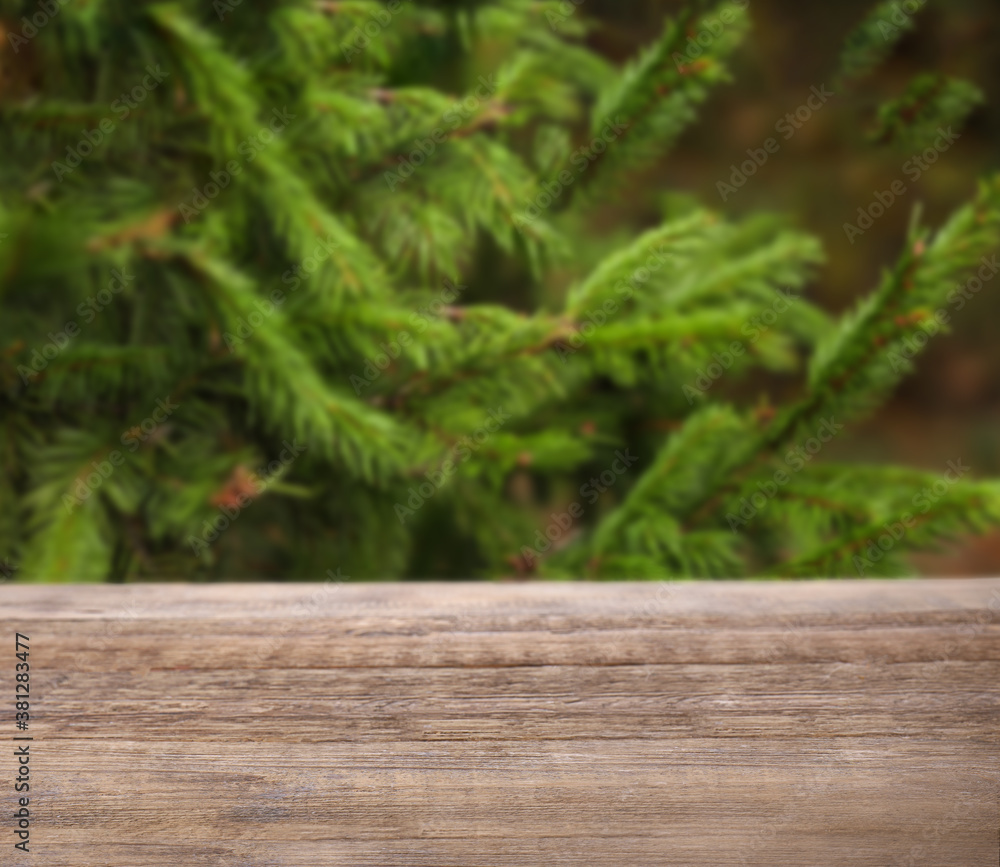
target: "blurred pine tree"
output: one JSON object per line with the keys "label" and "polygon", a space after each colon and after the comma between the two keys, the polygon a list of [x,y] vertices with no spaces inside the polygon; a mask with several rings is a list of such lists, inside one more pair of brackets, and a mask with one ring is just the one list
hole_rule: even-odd
{"label": "blurred pine tree", "polygon": [[[123,580],[190,575],[206,578],[314,577],[336,568],[354,577],[526,574],[604,577],[873,574],[905,572],[904,552],[1000,519],[999,485],[888,467],[831,465],[821,446],[885,397],[934,330],[947,296],[997,249],[1000,181],[984,181],[976,199],[933,236],[915,222],[898,264],[856,312],[836,324],[801,295],[822,255],[817,242],[767,215],[736,223],[670,196],[659,224],[637,238],[588,234],[585,223],[636,169],[660,157],[693,119],[747,29],[746,1],[682,15],[621,71],[587,47],[585,11],[567,0],[504,0],[448,5],[399,0],[286,0],[266,3],[120,0],[1,0],[0,105],[4,159],[0,172],[0,548],[25,580]],[[812,355],[801,396],[784,408],[733,406],[715,385],[758,369],[792,371]],[[851,40],[846,74],[859,74],[883,54],[874,17]],[[503,274],[504,298],[482,297],[475,276]],[[589,268],[564,296],[554,289],[569,263]],[[903,135],[902,102],[882,117]],[[921,130],[936,126],[922,105]]]}

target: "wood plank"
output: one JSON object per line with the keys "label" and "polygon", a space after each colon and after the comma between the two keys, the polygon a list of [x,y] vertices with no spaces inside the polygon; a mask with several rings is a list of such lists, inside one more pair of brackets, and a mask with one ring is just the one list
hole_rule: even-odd
{"label": "wood plank", "polygon": [[[403,865],[914,865],[995,867],[1000,859],[1000,579],[944,581],[471,584],[8,586],[0,588],[0,637],[10,645],[0,676],[13,697],[14,632],[31,635],[31,853],[15,851],[12,818],[0,823],[0,865],[60,867]],[[0,783],[5,815],[12,816],[14,766],[7,762]],[[0,737],[14,737],[12,706],[0,719]]]}

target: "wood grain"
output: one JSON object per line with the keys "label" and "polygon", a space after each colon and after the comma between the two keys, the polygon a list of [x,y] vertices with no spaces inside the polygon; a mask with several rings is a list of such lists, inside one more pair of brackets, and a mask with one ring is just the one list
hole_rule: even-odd
{"label": "wood grain", "polygon": [[[12,818],[0,822],[0,865],[46,867],[417,865],[830,865],[994,867],[1000,863],[1000,579],[941,581],[471,584],[157,585],[0,588],[0,677],[13,699],[15,631],[31,636],[31,853],[15,851]],[[0,782],[4,817],[13,815],[15,764],[8,758]],[[13,705],[0,716],[0,735],[13,753]]]}

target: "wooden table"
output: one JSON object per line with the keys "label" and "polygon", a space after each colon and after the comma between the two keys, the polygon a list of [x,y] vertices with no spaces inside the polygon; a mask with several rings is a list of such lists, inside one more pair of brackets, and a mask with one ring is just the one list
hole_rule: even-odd
{"label": "wooden table", "polygon": [[[1000,580],[656,583],[153,585],[0,588],[5,695],[0,732],[9,745],[0,788],[0,865],[43,867],[317,867],[329,865],[830,865],[995,867],[1000,861],[998,798],[1000,753]],[[30,722],[28,731],[15,730],[13,698],[16,632],[30,640]],[[15,748],[30,747],[29,855],[16,849]]]}

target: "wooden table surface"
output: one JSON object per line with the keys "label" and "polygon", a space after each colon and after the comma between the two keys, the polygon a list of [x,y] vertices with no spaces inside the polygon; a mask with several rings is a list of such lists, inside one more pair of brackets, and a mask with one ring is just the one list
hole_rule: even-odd
{"label": "wooden table surface", "polygon": [[[7,689],[0,729],[10,751],[0,781],[0,864],[15,867],[319,867],[323,865],[780,865],[995,867],[1000,863],[1000,579],[841,582],[294,584],[0,587],[1,676]],[[14,736],[30,736],[30,853],[15,850]],[[30,636],[31,728],[14,730],[15,632]]]}

